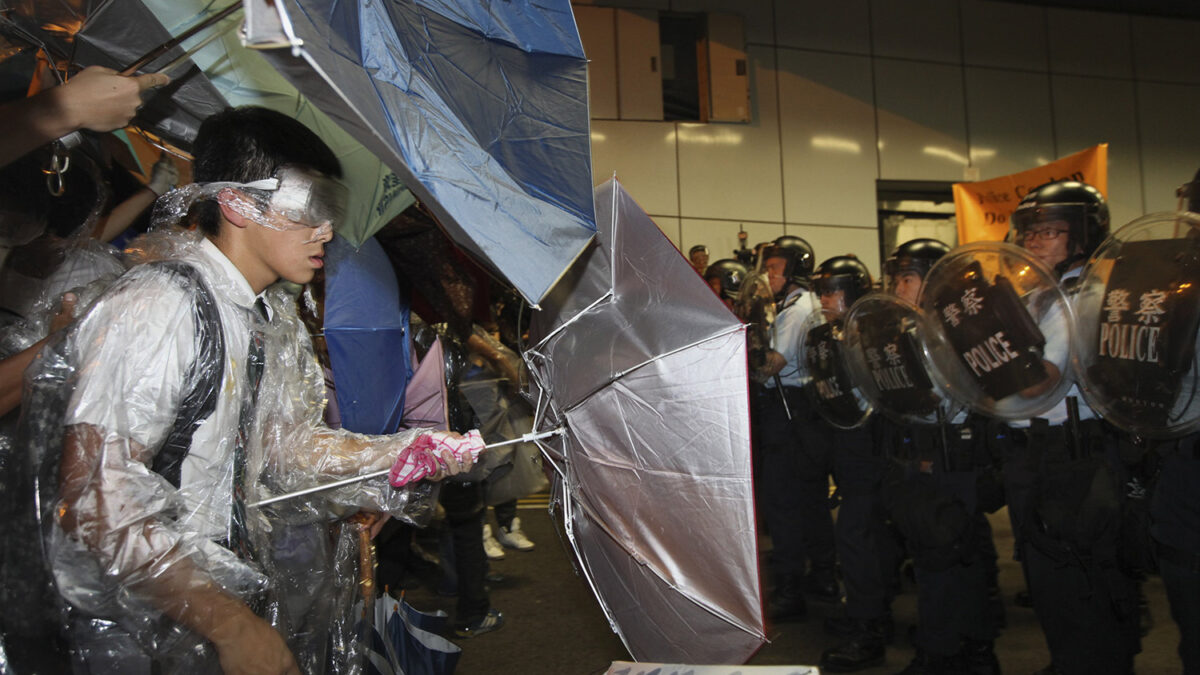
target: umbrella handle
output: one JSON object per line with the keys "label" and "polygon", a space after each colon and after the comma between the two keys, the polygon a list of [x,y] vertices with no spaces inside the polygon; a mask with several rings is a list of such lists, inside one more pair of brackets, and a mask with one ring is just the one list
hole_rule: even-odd
{"label": "umbrella handle", "polygon": [[[248,508],[262,507],[273,503],[349,485],[375,478],[387,476],[390,472],[391,468],[344,479],[272,497],[248,504]],[[564,429],[560,427],[546,432],[532,433],[526,434],[516,439],[485,445],[483,449],[492,449],[522,443],[535,441],[563,433]]]}

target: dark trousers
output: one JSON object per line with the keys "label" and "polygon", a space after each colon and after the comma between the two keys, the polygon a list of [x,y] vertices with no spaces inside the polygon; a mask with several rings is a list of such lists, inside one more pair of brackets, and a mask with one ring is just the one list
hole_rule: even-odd
{"label": "dark trousers", "polygon": [[446,511],[446,524],[449,530],[450,550],[457,583],[458,598],[456,612],[456,620],[461,623],[473,622],[483,618],[490,608],[490,601],[485,585],[487,570],[487,559],[483,548],[482,533],[484,513],[482,483],[457,483],[447,482],[442,487],[440,500]]}
{"label": "dark trousers", "polygon": [[1093,562],[1065,562],[1048,555],[1031,543],[1025,546],[1026,566],[1032,599],[1055,665],[1066,675],[1127,675],[1133,672],[1133,658],[1139,647],[1136,603],[1136,585],[1133,579]]}
{"label": "dark trousers", "polygon": [[507,530],[511,529],[512,523],[516,516],[518,500],[514,499],[513,500],[493,505],[493,508],[498,526]]}
{"label": "dark trousers", "polygon": [[829,448],[820,437],[809,432],[817,423],[801,390],[797,388],[785,388],[793,418],[789,420],[779,399],[778,389],[762,389],[755,401],[757,424],[756,451],[761,455],[762,467],[757,489],[765,523],[772,539],[771,567],[776,576],[804,574],[810,562],[815,571],[832,573],[835,562],[833,526],[829,503]]}
{"label": "dark trousers", "polygon": [[1159,570],[1166,589],[1172,617],[1177,625],[1180,635],[1178,650],[1184,669],[1184,675],[1200,675],[1200,555],[1179,551],[1179,555],[1166,554],[1160,549],[1158,560]]}
{"label": "dark trousers", "polygon": [[[1035,609],[1055,665],[1066,675],[1099,674],[1127,675],[1132,672],[1134,655],[1140,650],[1136,582],[1132,576],[1121,571],[1116,554],[1119,544],[1114,540],[1120,527],[1120,515],[1115,515],[1106,536],[1114,539],[1096,542],[1089,550],[1080,550],[1080,543],[1063,543],[1044,533],[1037,506],[1039,485],[1046,481],[1048,468],[1067,459],[1071,453],[1063,428],[1055,426],[1035,431],[1014,430],[1006,470],[1005,481],[1014,533]],[[1100,459],[1116,475],[1121,474],[1112,431],[1097,431],[1098,423],[1083,425],[1088,437],[1086,453]]]}
{"label": "dark trousers", "polygon": [[[972,543],[967,556],[958,563],[933,569],[926,565],[919,554],[914,554],[914,567],[918,589],[918,624],[916,644],[930,654],[951,655],[959,651],[962,639],[993,640],[998,632],[988,606],[990,570],[996,565],[990,527],[981,513],[975,512],[962,540]],[[963,503],[969,512],[976,503],[974,490],[978,474],[976,470],[948,472],[935,469],[923,488],[952,496]],[[987,539],[987,545],[979,544],[982,539]],[[991,556],[987,554],[990,546]]]}
{"label": "dark trousers", "polygon": [[1162,461],[1151,505],[1151,531],[1156,541],[1158,566],[1166,589],[1172,616],[1180,632],[1179,652],[1186,675],[1200,675],[1200,434],[1193,434],[1164,444],[1160,449]]}
{"label": "dark trousers", "polygon": [[916,644],[928,653],[946,656],[959,652],[962,638],[978,640],[991,640],[996,637],[996,631],[987,607],[986,567],[981,559],[974,560],[939,570],[929,570],[916,563],[914,567],[918,589],[918,623]]}
{"label": "dark trousers", "polygon": [[887,466],[886,458],[877,450],[870,427],[842,430],[826,426],[824,434],[828,447],[832,448],[834,476],[840,501],[835,528],[837,553],[840,562],[845,589],[847,617],[857,619],[874,619],[886,614],[890,604],[888,583],[896,558],[895,543],[886,525],[880,492],[883,474]]}

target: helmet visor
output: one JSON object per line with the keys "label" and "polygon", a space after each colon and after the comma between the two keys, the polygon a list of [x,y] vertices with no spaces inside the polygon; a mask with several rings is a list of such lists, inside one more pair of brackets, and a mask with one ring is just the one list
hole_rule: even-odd
{"label": "helmet visor", "polygon": [[1037,238],[1048,239],[1060,236],[1076,237],[1083,229],[1086,222],[1088,205],[1081,203],[1062,203],[1049,205],[1018,208],[1012,215],[1012,228],[1011,239],[1017,246],[1024,246],[1028,240]]}

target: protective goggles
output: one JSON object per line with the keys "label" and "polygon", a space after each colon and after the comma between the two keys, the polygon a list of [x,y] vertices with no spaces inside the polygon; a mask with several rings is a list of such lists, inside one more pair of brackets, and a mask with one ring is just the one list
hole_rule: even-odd
{"label": "protective goggles", "polygon": [[348,190],[342,183],[319,172],[289,165],[285,165],[276,170],[271,178],[246,183],[226,182],[195,183],[172,190],[159,199],[155,209],[154,225],[179,222],[196,202],[204,200],[217,200],[243,217],[267,228],[278,230],[292,230],[310,228],[325,230],[342,221],[348,201]]}

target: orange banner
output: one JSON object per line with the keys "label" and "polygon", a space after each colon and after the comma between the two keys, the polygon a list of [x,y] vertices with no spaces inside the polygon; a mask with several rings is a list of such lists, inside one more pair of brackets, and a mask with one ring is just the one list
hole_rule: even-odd
{"label": "orange banner", "polygon": [[1009,218],[1019,202],[1030,190],[1046,183],[1058,180],[1075,180],[1091,184],[1107,197],[1107,143],[1103,143],[1033,169],[984,181],[963,183],[955,183],[953,187],[959,244],[981,241],[1003,241],[1009,229]]}

